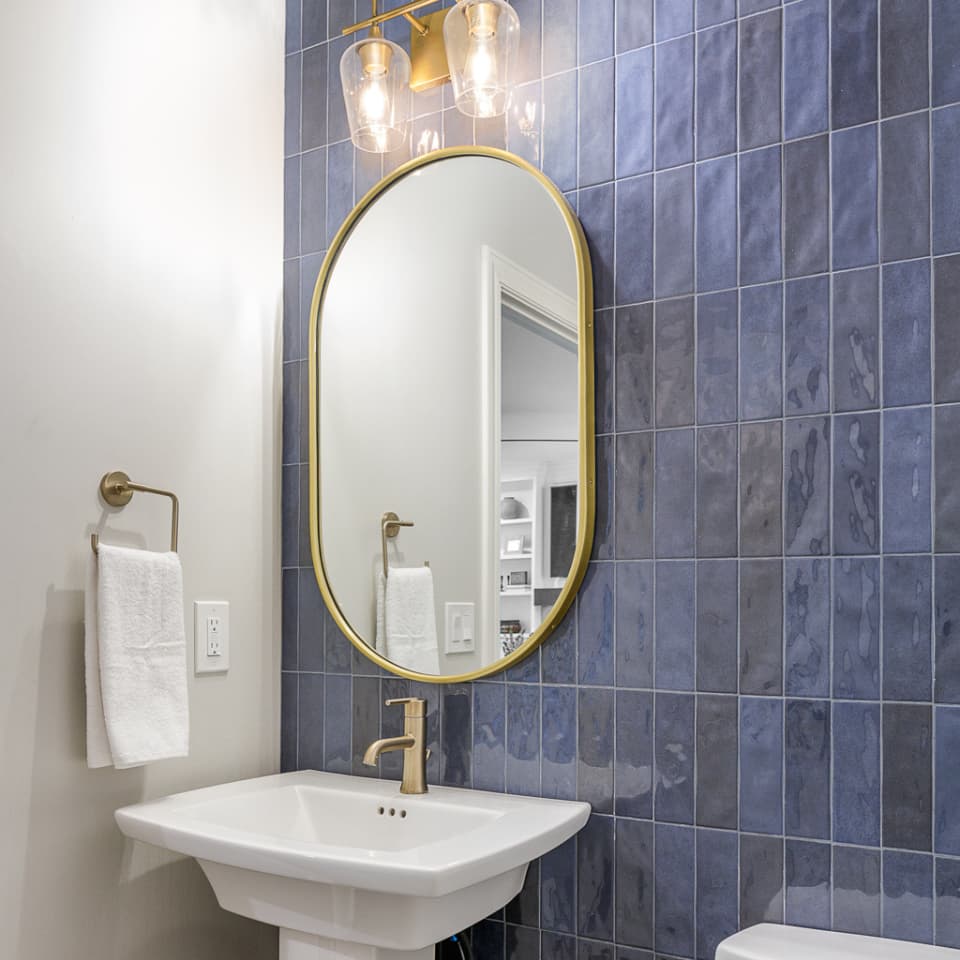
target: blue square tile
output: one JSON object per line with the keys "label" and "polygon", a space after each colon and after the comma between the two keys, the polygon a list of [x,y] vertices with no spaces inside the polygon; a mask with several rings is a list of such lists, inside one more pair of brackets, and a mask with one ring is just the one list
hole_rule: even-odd
{"label": "blue square tile", "polygon": [[960,10],[952,0],[933,0],[932,5],[932,85],[933,107],[960,101],[960,59],[957,52],[960,47]]}
{"label": "blue square tile", "polygon": [[299,465],[290,465],[281,467],[281,561],[283,567],[294,567],[298,565],[299,552]]}
{"label": "blue square tile", "polygon": [[576,683],[577,668],[576,664],[577,650],[577,605],[575,601],[559,624],[541,646],[542,666],[542,679],[544,683]]}
{"label": "blue square tile", "polygon": [[[352,678],[347,675],[328,675],[323,678],[323,727],[324,733],[323,756],[323,769],[330,772],[350,773],[352,768]],[[312,713],[304,717],[304,709],[301,704],[301,717],[308,723],[312,725],[315,718]]]}
{"label": "blue square tile", "polygon": [[323,146],[327,143],[327,113],[328,93],[327,88],[329,72],[328,61],[328,47],[324,44],[307,49],[303,55],[302,136],[302,149],[307,150]]}
{"label": "blue square tile", "polygon": [[610,183],[579,191],[579,215],[588,244],[594,276],[594,303],[596,309],[614,305],[614,216],[615,208],[614,185]]}
{"label": "blue square tile", "polygon": [[880,574],[879,559],[842,558],[834,560],[834,605],[833,696],[846,699],[878,699],[880,691],[879,623],[880,615]]}
{"label": "blue square tile", "polygon": [[301,158],[302,164],[302,191],[300,217],[301,221],[301,238],[303,253],[321,251],[327,247],[327,152],[323,147],[303,154]]}
{"label": "blue square tile", "polygon": [[[519,18],[521,26],[519,50],[516,62],[516,81],[522,83],[535,79],[540,74],[541,56],[541,40],[542,18],[541,3],[537,0],[513,0],[512,4]],[[406,28],[405,24],[398,20],[396,22]]]}
{"label": "blue square tile", "polygon": [[616,188],[616,248],[615,295],[617,304],[634,304],[653,298],[654,286],[653,240],[654,232],[654,178],[650,175],[617,181]]}
{"label": "blue square tile", "polygon": [[615,705],[614,690],[605,688],[580,689],[578,693],[578,733],[577,798],[590,803],[594,813],[613,813],[614,755],[614,715]]}
{"label": "blue square tile", "polygon": [[781,12],[777,2],[776,9],[758,16],[741,19],[739,25],[740,40],[739,67],[739,144],[741,151],[778,142],[781,137]]}
{"label": "blue square tile", "polygon": [[785,843],[785,920],[788,924],[826,929],[831,928],[831,849],[829,845],[788,839]]}
{"label": "blue square tile", "polygon": [[838,411],[870,409],[878,406],[880,393],[879,348],[879,271],[875,268],[835,274],[833,281],[833,385],[834,409]]}
{"label": "blue square tile", "polygon": [[929,701],[932,697],[931,654],[932,621],[931,616],[932,578],[930,557],[885,557],[883,562],[883,694],[885,699]]}
{"label": "blue square tile", "polygon": [[543,796],[560,799],[572,799],[576,798],[577,762],[575,751],[577,731],[577,693],[572,687],[544,686],[542,692],[542,732],[541,787]]}
{"label": "blue square tile", "polygon": [[541,910],[540,923],[543,930],[573,933],[576,927],[575,905],[577,880],[576,847],[576,838],[571,839],[545,854],[540,860],[540,898]]}
{"label": "blue square tile", "polygon": [[768,696],[780,695],[782,691],[783,657],[783,604],[782,561],[770,559],[740,561],[740,694],[754,694]]}
{"label": "blue square tile", "polygon": [[881,111],[883,116],[896,116],[928,106],[930,81],[928,48],[929,30],[929,5],[905,0],[881,0],[880,33],[881,97]]}
{"label": "blue square tile", "polygon": [[930,706],[925,704],[885,703],[882,709],[883,810],[882,837],[884,847],[930,851],[931,847],[932,806],[932,752],[933,720]]}
{"label": "blue square tile", "polygon": [[960,855],[960,811],[957,806],[957,797],[960,790],[960,776],[956,761],[960,747],[960,708],[940,706],[936,708],[935,718],[936,726],[935,751],[936,772],[935,777],[936,787],[934,824],[935,828],[935,852],[956,856]]}
{"label": "blue square tile", "polygon": [[736,834],[710,830],[696,830],[697,891],[696,904],[696,957],[712,958],[720,941],[736,932],[739,926],[738,907],[738,839]]}
{"label": "blue square tile", "polygon": [[[444,687],[441,699],[442,709],[442,722],[441,726],[442,738],[443,769],[442,783],[453,786],[469,786],[471,781],[472,765],[472,688],[465,684],[451,684]],[[383,690],[385,700],[386,689]]]}
{"label": "blue square tile", "polygon": [[648,172],[653,169],[654,131],[654,54],[652,46],[619,55],[616,60],[616,177],[621,178]]}
{"label": "blue square tile", "polygon": [[695,501],[694,476],[694,430],[685,429],[657,433],[656,448],[655,530],[655,548],[657,557],[689,557],[694,555],[694,505]]}
{"label": "blue square tile", "polygon": [[783,838],[776,837],[741,835],[740,840],[740,927],[744,928],[762,922],[782,923],[784,914],[784,893],[783,889],[784,869]]}
{"label": "blue square tile", "polygon": [[617,816],[651,818],[653,813],[653,720],[654,710],[653,693],[620,689],[616,693],[615,743],[615,784],[614,811]]}
{"label": "blue square tile", "polygon": [[696,26],[698,30],[702,28],[707,27],[736,18],[736,0],[696,0]]}
{"label": "blue square tile", "polygon": [[875,123],[833,133],[832,140],[833,255],[833,269],[845,269],[874,263],[878,260],[877,161],[877,128]]}
{"label": "blue square tile", "polygon": [[827,129],[829,124],[828,88],[829,58],[829,20],[827,0],[801,0],[785,6],[783,15],[784,46],[783,59],[784,137],[790,139],[811,135]]}
{"label": "blue square tile", "polygon": [[301,462],[300,440],[301,426],[301,408],[300,403],[301,393],[300,374],[301,364],[299,360],[291,363],[284,363],[282,369],[282,438],[281,461],[283,465],[297,464]]}
{"label": "blue square tile", "polygon": [[538,81],[523,84],[517,88],[506,118],[506,148],[534,166],[539,166],[542,146],[542,84]]}
{"label": "blue square tile", "polygon": [[738,600],[737,589],[738,565],[735,559],[701,560],[697,565],[697,619],[696,634],[697,656],[697,690],[707,692],[736,693],[738,688]]}
{"label": "blue square tile", "polygon": [[[696,135],[698,160],[735,152],[737,145],[737,28],[735,23],[729,22],[699,34],[697,44],[697,96]],[[698,17],[702,11],[698,7]]]}
{"label": "blue square tile", "polygon": [[609,940],[613,938],[614,918],[614,826],[612,818],[593,815],[577,837],[577,933],[581,936]]}
{"label": "blue square tile", "polygon": [[944,254],[960,251],[960,105],[935,111],[932,116],[933,152],[933,254]]}
{"label": "blue square tile", "polygon": [[284,116],[284,156],[288,157],[301,151],[301,86],[302,58],[301,54],[297,53],[286,57],[285,66],[284,93],[285,97]]}
{"label": "blue square tile", "polygon": [[694,25],[693,0],[655,0],[655,18],[656,40],[659,42],[691,32]]}
{"label": "blue square tile", "polygon": [[732,557],[737,553],[737,426],[730,425],[698,430],[697,473],[697,485],[696,552],[698,557]]}
{"label": "blue square tile", "polygon": [[832,120],[834,128],[846,127],[875,120],[878,112],[878,85],[877,40],[878,18],[877,0],[833,0],[831,34],[832,82]]}
{"label": "blue square tile", "polygon": [[853,847],[836,846],[834,850],[833,877],[833,928],[841,932],[873,936],[880,936],[881,896],[880,892],[881,856],[879,851]]}
{"label": "blue square tile", "polygon": [[330,146],[327,151],[326,240],[324,247],[329,246],[343,222],[354,207],[354,148],[351,142],[345,141]]}
{"label": "blue square tile", "polygon": [[301,359],[300,308],[300,259],[285,261],[283,267],[283,362]]}
{"label": "blue square tile", "polygon": [[830,285],[827,276],[789,281],[785,286],[785,305],[784,412],[788,414],[828,412],[829,408],[829,353]]}
{"label": "blue square tile", "polygon": [[578,0],[556,0],[551,4],[549,17],[544,18],[542,30],[542,64],[544,76],[549,76],[577,67],[577,48]]}
{"label": "blue square tile", "polygon": [[[655,162],[657,169],[688,163],[694,159],[694,41],[692,35],[657,45],[655,70],[656,140]],[[675,6],[686,0],[667,0]]]}
{"label": "blue square tile", "polygon": [[324,667],[324,642],[327,614],[314,572],[312,568],[301,568],[299,571],[298,598],[299,650],[299,670],[323,673]]}
{"label": "blue square tile", "polygon": [[762,283],[779,279],[782,271],[781,260],[781,152],[778,146],[741,155],[740,159],[739,228],[740,260],[740,283],[745,285]]}
{"label": "blue square tile", "polygon": [[614,436],[602,436],[597,439],[596,450],[596,522],[592,554],[593,560],[609,560],[615,557],[614,496],[615,475],[614,448]]}
{"label": "blue square tile", "polygon": [[643,430],[653,426],[653,371],[654,349],[653,312],[652,303],[617,309],[616,315],[615,361],[616,365],[616,394],[615,398],[616,426],[617,431]]}
{"label": "blue square tile", "polygon": [[929,551],[931,542],[931,410],[927,407],[885,411],[883,419],[883,512],[885,520],[883,535],[884,550],[891,552]]}
{"label": "blue square tile", "polygon": [[747,420],[781,416],[782,410],[783,290],[782,284],[770,284],[763,286],[743,288],[740,293],[740,342],[739,401],[740,417]]}
{"label": "blue square tile", "polygon": [[831,640],[830,614],[831,608],[830,560],[817,558],[785,560],[785,692],[791,696],[826,697],[830,695],[829,683]]}
{"label": "blue square tile", "polygon": [[[585,64],[611,57],[614,52],[615,0],[579,0],[580,7],[579,28],[577,32],[579,51],[579,64]],[[545,18],[548,22],[552,16],[552,12]]]}
{"label": "blue square tile", "polygon": [[736,830],[738,823],[738,738],[738,700],[735,696],[701,695],[696,698],[696,821],[698,825]]}
{"label": "blue square tile", "polygon": [[655,897],[655,947],[657,952],[677,956],[692,956],[695,945],[695,880],[696,866],[695,831],[690,828],[658,824],[655,829],[656,856],[654,873]]}
{"label": "blue square tile", "polygon": [[936,863],[936,942],[940,945],[957,949],[960,945],[960,861],[952,859],[938,859]]}
{"label": "blue square tile", "polygon": [[694,374],[695,327],[693,298],[655,303],[655,345],[656,427],[691,425],[695,419]]}
{"label": "blue square tile", "polygon": [[698,164],[696,176],[697,204],[697,289],[701,292],[735,287],[737,283],[737,163],[735,157],[731,156]]}
{"label": "blue square tile", "polygon": [[614,658],[613,641],[615,589],[614,578],[614,565],[609,563],[591,563],[580,591],[578,602],[579,683],[611,685],[614,678]]}
{"label": "blue square tile", "polygon": [[505,756],[506,702],[505,684],[478,684],[474,686],[473,743],[473,788],[503,792],[505,788]]}
{"label": "blue square tile", "polygon": [[928,255],[930,247],[929,117],[925,112],[886,121],[881,128],[882,182],[881,212],[883,231],[882,257],[884,261],[901,260]]}
{"label": "blue square tile", "polygon": [[657,689],[674,690],[694,690],[695,630],[695,567],[693,561],[683,562],[657,562],[656,567],[656,644],[655,685]]}
{"label": "blue square tile", "polygon": [[738,336],[738,295],[734,290],[697,297],[697,422],[701,424],[724,423],[736,420],[737,414]]}
{"label": "blue square tile", "polygon": [[830,239],[829,220],[829,144],[827,135],[785,143],[783,157],[784,234],[784,252],[785,272],[788,277],[798,277],[827,271]]}
{"label": "blue square tile", "polygon": [[653,552],[653,505],[654,467],[653,432],[622,434],[616,437],[617,478],[616,507],[616,552],[619,559],[641,559],[651,557]]}
{"label": "blue square tile", "polygon": [[657,820],[689,824],[694,821],[695,801],[694,765],[695,747],[695,696],[686,694],[657,693],[655,700],[655,816]]}
{"label": "blue square tile", "polygon": [[935,449],[934,453],[935,469],[935,492],[934,549],[939,552],[957,552],[960,548],[960,512],[957,507],[960,500],[960,490],[955,481],[957,473],[957,458],[960,453],[960,407],[950,405],[935,408],[934,423]]}
{"label": "blue square tile", "polygon": [[785,729],[785,831],[788,835],[826,840],[830,838],[831,710],[829,701],[815,700],[791,700],[786,702]]}
{"label": "blue square tile", "polygon": [[742,697],[741,702],[740,735],[741,804],[740,809],[740,829],[754,833],[778,834],[783,832],[783,702],[777,699]]}
{"label": "blue square tile", "polygon": [[281,627],[281,642],[282,646],[281,661],[281,669],[285,671],[298,670],[298,588],[299,572],[295,569],[283,569],[281,575],[282,612]]}
{"label": "blue square tile", "polygon": [[281,732],[280,765],[281,772],[289,772],[297,769],[297,748],[299,711],[298,694],[299,678],[296,673],[284,672],[281,675]]}
{"label": "blue square tile", "polygon": [[927,855],[897,851],[885,850],[883,854],[883,912],[882,935],[888,938],[925,943],[931,943],[933,939],[933,858]]}
{"label": "blue square tile", "polygon": [[507,726],[505,788],[508,793],[536,796],[540,794],[540,725],[541,721],[540,690],[538,685],[508,683],[506,687],[507,693]]}
{"label": "blue square tile", "polygon": [[651,947],[653,943],[654,871],[654,833],[653,824],[628,820],[618,820],[616,830],[616,934],[618,942],[643,947]]}
{"label": "blue square tile", "polygon": [[835,842],[874,846],[880,845],[880,709],[879,704],[844,702],[834,704],[833,730],[834,782],[833,807],[833,838]]}
{"label": "blue square tile", "polygon": [[834,425],[834,518],[833,541],[835,552],[839,554],[868,554],[878,552],[880,543],[880,515],[878,510],[880,434],[878,413],[864,413],[836,417]]}
{"label": "blue square tile", "polygon": [[655,294],[658,298],[676,296],[691,292],[694,285],[694,210],[695,206],[693,169],[688,166],[680,169],[657,173],[655,177]]}
{"label": "blue square tile", "polygon": [[[301,0],[285,0],[285,52],[289,53],[299,50],[303,43],[303,13]],[[322,5],[311,0],[306,0],[308,6],[323,6],[325,16],[325,1]]]}
{"label": "blue square tile", "polygon": [[931,366],[930,361],[931,305],[930,264],[924,260],[884,266],[882,283],[883,295],[882,323],[883,351],[883,397],[886,407],[929,402],[931,397]]}
{"label": "blue square tile", "polygon": [[648,562],[618,563],[616,567],[616,680],[617,686],[632,687],[652,687],[653,667],[653,625],[654,581],[653,564]]}
{"label": "blue square tile", "polygon": [[653,42],[653,24],[654,0],[616,0],[616,44],[618,53],[649,45]]}
{"label": "blue square tile", "polygon": [[576,69],[543,79],[543,101],[542,164],[544,173],[564,192],[577,186],[577,98],[578,76]]}
{"label": "blue square tile", "polygon": [[614,61],[610,59],[588,65],[580,69],[579,142],[579,185],[587,186],[612,180],[614,173],[614,115],[610,108],[614,101],[615,79]]}
{"label": "blue square tile", "polygon": [[601,435],[614,432],[614,389],[615,385],[614,368],[615,361],[614,342],[615,327],[613,309],[607,309],[594,312],[595,417],[596,421],[596,432]]}
{"label": "blue square tile", "polygon": [[292,157],[285,160],[283,166],[284,198],[283,223],[283,258],[298,257],[300,254],[301,162],[300,157]]}

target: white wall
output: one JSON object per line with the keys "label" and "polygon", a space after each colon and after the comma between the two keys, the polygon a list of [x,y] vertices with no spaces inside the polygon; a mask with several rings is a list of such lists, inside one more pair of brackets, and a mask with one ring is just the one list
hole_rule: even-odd
{"label": "white wall", "polygon": [[[4,545],[0,566],[0,954],[6,960],[242,960],[275,956],[274,931],[220,911],[196,864],[123,840],[111,816],[120,805],[190,787],[273,771],[278,762],[278,370],[281,244],[282,4],[277,0],[170,0],[162,4],[111,0],[3,0],[0,13],[0,521]],[[106,516],[95,492],[101,473],[114,468],[178,492],[182,497],[181,547],[187,602],[199,597],[227,599],[232,605],[232,669],[226,677],[191,678],[192,746],[190,758],[127,771],[85,769],[82,672],[82,592],[90,531]],[[168,535],[168,503],[142,495],[106,521],[105,540],[163,549]]]}
{"label": "white wall", "polygon": [[[379,519],[389,509],[417,526],[401,530],[397,543],[407,565],[431,561],[442,651],[444,602],[475,602],[479,637],[499,628],[484,621],[486,604],[481,602],[483,461],[482,308],[482,247],[487,244],[571,298],[576,296],[573,246],[565,223],[551,195],[519,167],[486,158],[458,158],[426,167],[392,187],[360,221],[340,255],[325,297],[321,342],[320,408],[322,528],[328,577],[340,605],[359,634],[372,642],[375,633],[374,570],[380,556]],[[441,673],[465,673],[484,664],[481,643],[475,654],[441,655]]]}

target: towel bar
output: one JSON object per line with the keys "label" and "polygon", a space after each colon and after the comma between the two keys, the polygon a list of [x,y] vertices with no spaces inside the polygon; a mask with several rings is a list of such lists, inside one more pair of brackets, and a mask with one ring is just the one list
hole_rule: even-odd
{"label": "towel bar", "polygon": [[[177,552],[178,542],[179,500],[173,492],[141,484],[131,481],[128,475],[122,471],[110,471],[102,477],[99,487],[100,496],[109,506],[120,507],[126,506],[132,498],[134,492],[143,492],[170,498],[172,509],[171,532],[171,552]],[[91,534],[91,545],[94,553],[98,552],[99,539],[97,534]]]}

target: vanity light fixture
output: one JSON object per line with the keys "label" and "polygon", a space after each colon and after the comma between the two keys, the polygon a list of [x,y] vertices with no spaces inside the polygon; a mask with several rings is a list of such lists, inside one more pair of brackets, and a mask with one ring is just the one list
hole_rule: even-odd
{"label": "vanity light fixture", "polygon": [[[467,116],[485,118],[503,115],[509,106],[512,89],[511,75],[519,44],[519,17],[506,0],[457,0],[456,5],[418,18],[414,12],[439,0],[413,0],[384,13],[377,13],[377,0],[372,0],[372,17],[343,29],[344,36],[368,29],[370,35],[350,46],[341,58],[340,69],[342,86],[352,143],[360,149],[375,153],[393,152],[406,141],[412,109],[412,94],[452,81],[456,107]],[[383,36],[380,24],[401,16],[410,23],[410,56],[402,48]]]}

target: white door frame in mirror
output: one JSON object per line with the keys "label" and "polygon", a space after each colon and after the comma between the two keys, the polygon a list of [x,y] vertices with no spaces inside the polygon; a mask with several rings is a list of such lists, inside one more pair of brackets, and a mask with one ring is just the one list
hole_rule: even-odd
{"label": "white door frame in mirror", "polygon": [[498,655],[496,647],[499,642],[499,589],[494,589],[499,576],[500,562],[499,512],[501,473],[501,415],[502,393],[500,355],[502,347],[502,321],[504,301],[532,322],[576,344],[578,340],[578,309],[577,302],[492,247],[484,245],[482,249],[482,315],[484,326],[482,341],[483,399],[482,437],[484,482],[482,547],[489,561],[483,566],[481,582],[486,607],[480,621],[491,626],[484,634],[484,641],[490,647],[484,652],[494,660]]}

